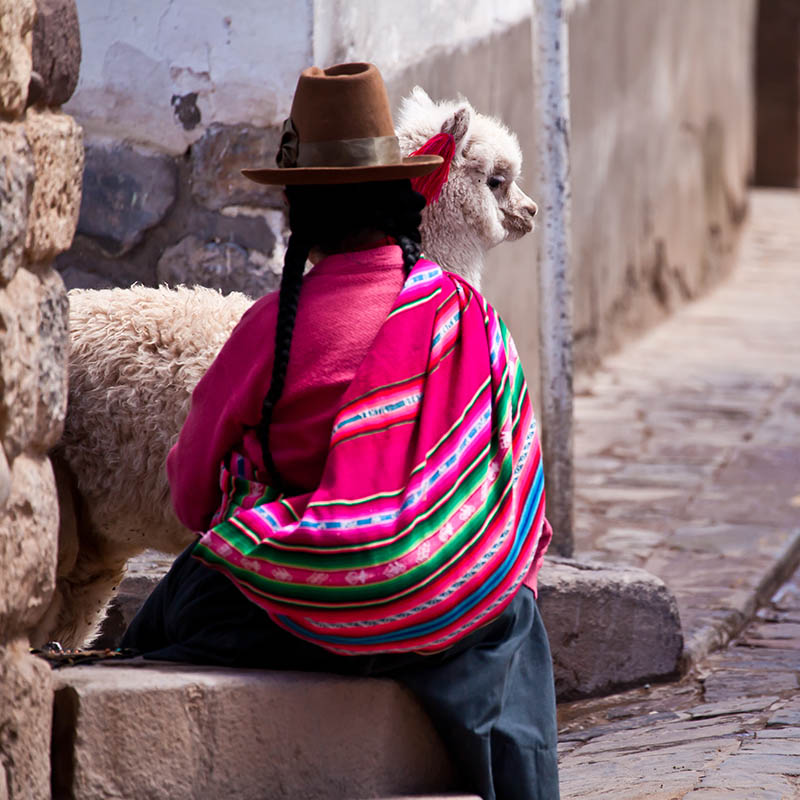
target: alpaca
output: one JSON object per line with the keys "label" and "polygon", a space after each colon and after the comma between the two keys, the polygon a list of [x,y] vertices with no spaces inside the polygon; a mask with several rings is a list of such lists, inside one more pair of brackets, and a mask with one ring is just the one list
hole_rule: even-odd
{"label": "alpaca", "polygon": [[425,209],[421,229],[425,254],[444,268],[462,275],[476,288],[480,290],[485,253],[502,242],[517,240],[532,230],[537,206],[517,184],[522,164],[522,156],[517,137],[496,119],[477,113],[466,100],[433,102],[421,87],[415,87],[401,105],[397,130],[402,152],[411,153],[440,131],[454,135],[456,149],[449,178],[436,202]]}
{"label": "alpaca", "polygon": [[[122,578],[127,559],[148,548],[178,554],[195,536],[178,522],[171,505],[165,467],[167,453],[176,440],[188,410],[193,389],[252,300],[238,293],[225,296],[206,288],[153,289],[138,286],[129,289],[75,290],[69,293],[71,338],[69,402],[62,441],[52,454],[61,504],[58,568],[55,595],[32,640],[35,645],[53,639],[71,648],[93,638],[112,592]],[[426,255],[479,287],[485,252],[505,240],[514,240],[532,230],[536,204],[515,184],[523,161],[516,136],[497,120],[477,113],[466,100],[434,103],[419,86],[403,102],[397,128],[402,151],[410,153],[440,131],[454,135],[456,149],[448,179],[437,202],[424,210],[421,231]]]}

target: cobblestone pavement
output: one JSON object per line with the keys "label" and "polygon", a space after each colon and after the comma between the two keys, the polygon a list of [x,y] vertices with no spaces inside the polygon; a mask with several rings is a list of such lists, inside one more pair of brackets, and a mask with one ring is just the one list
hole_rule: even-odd
{"label": "cobblestone pavement", "polygon": [[638,565],[661,577],[677,596],[685,637],[689,674],[679,683],[633,690],[624,694],[559,706],[563,798],[744,798],[800,798],[800,570],[729,648],[708,654],[739,631],[757,607],[797,566],[800,550],[800,192],[755,191],[735,273],[708,297],[688,306],[581,382],[576,400],[576,551],[581,558]]}
{"label": "cobblestone pavement", "polygon": [[610,798],[617,800],[683,800],[793,800],[800,795],[800,569],[730,647],[709,656],[679,683],[639,689],[596,700],[559,705],[562,800]]}
{"label": "cobblestone pavement", "polygon": [[792,573],[800,554],[800,192],[757,190],[751,194],[750,216],[732,276],[708,296],[687,306],[619,354],[607,359],[600,371],[581,380],[576,396],[576,552],[580,558],[641,566],[663,579],[677,597],[690,662],[727,641],[753,613],[757,596],[763,600]]}

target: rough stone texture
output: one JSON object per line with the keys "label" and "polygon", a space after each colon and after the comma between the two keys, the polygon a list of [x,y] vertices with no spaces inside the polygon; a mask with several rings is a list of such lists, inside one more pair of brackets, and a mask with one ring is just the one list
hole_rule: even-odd
{"label": "rough stone texture", "polygon": [[38,376],[38,307],[40,300],[40,283],[36,276],[23,268],[18,270],[4,292],[0,292],[0,404],[0,435],[10,460],[29,445],[34,434],[38,392],[37,384]]}
{"label": "rough stone texture", "polygon": [[0,123],[0,285],[10,280],[19,265],[24,248],[29,209],[34,183],[34,171],[32,155],[21,124],[7,123]]}
{"label": "rough stone texture", "polygon": [[5,506],[10,496],[11,490],[11,474],[10,469],[4,448],[0,445],[0,511]]}
{"label": "rough stone texture", "polygon": [[36,102],[50,107],[63,105],[72,95],[78,83],[81,55],[81,44],[77,10],[74,0],[36,0],[36,15],[33,31],[32,58],[33,69],[42,80],[41,93]]}
{"label": "rough stone texture", "polygon": [[19,115],[24,110],[31,73],[31,56],[32,34],[35,9],[34,0],[0,0],[0,112],[10,115]]}
{"label": "rough stone texture", "polygon": [[0,647],[0,797],[4,800],[44,800],[50,797],[50,743],[52,712],[51,670],[48,665],[28,653],[26,640],[16,640]]}
{"label": "rough stone texture", "polygon": [[584,563],[554,558],[547,560],[541,574],[539,604],[551,643],[556,689],[559,699],[607,693],[619,687],[674,675],[679,669],[683,640],[676,601],[662,581],[644,570]]}
{"label": "rough stone texture", "polygon": [[104,288],[127,287],[135,283],[152,286],[156,284],[155,269],[158,256],[157,251],[142,258],[133,259],[127,256],[114,258],[104,251],[98,242],[86,236],[76,235],[69,250],[58,257],[54,264],[60,273],[68,290],[79,288],[99,289]]}
{"label": "rough stone texture", "polygon": [[198,202],[210,209],[217,210],[227,206],[243,205],[282,208],[284,204],[282,197],[282,187],[259,185],[241,175],[241,168],[274,165],[281,132],[276,128],[259,128],[244,124],[232,126],[212,124],[201,139],[194,143],[191,149],[192,169],[191,178],[193,195]]}
{"label": "rough stone texture", "polygon": [[180,284],[193,285],[197,284],[218,289],[225,293],[236,291],[255,297],[277,288],[280,283],[281,265],[272,262],[256,251],[248,252],[244,247],[232,242],[205,242],[195,236],[187,236],[176,245],[166,250],[157,263],[157,282],[175,286]]}
{"label": "rough stone texture", "polygon": [[[198,787],[203,787],[203,795],[247,798],[367,798],[441,791],[453,787],[453,776],[443,748],[430,723],[412,696],[393,681],[361,680],[315,674],[240,671],[148,665],[67,668],[56,673],[54,764],[55,795],[100,800],[110,797],[168,797],[172,800],[197,797]],[[161,733],[168,732],[168,744]]]}
{"label": "rough stone texture", "polygon": [[16,457],[11,464],[11,491],[8,501],[0,511],[0,562],[3,566],[0,600],[0,644],[14,636],[23,635],[34,626],[48,605],[53,591],[57,556],[58,509],[53,471],[49,461],[45,456],[33,457],[23,454]]}
{"label": "rough stone texture", "polygon": [[79,234],[95,237],[107,252],[116,255],[124,254],[140,241],[145,231],[162,221],[176,199],[176,170],[173,160],[166,155],[141,151],[127,145],[94,143],[86,146],[86,161],[83,179],[83,193],[77,230]]}
{"label": "rough stone texture", "polygon": [[42,277],[41,293],[38,310],[38,368],[36,422],[31,445],[41,452],[47,451],[57,443],[61,435],[67,407],[67,360],[69,343],[68,332],[69,306],[65,287],[61,278],[54,270],[47,270]]}
{"label": "rough stone texture", "polygon": [[31,109],[22,117],[31,80],[31,30],[35,11],[31,0],[0,0],[0,115],[17,120],[0,122],[0,800],[45,800],[50,797],[50,748],[52,709],[51,668],[28,653],[28,635],[51,602],[55,579],[59,514],[53,470],[45,451],[59,439],[66,401],[67,306],[63,283],[46,262],[71,242],[78,211],[83,154],[80,128],[68,117]]}
{"label": "rough stone texture", "polygon": [[7,453],[12,459],[26,448],[44,454],[60,438],[66,407],[66,374],[68,302],[62,280],[55,272],[43,270],[40,277],[24,268],[18,270],[4,292],[0,295],[0,432]]}
{"label": "rough stone texture", "polygon": [[68,248],[74,235],[80,204],[83,161],[82,130],[71,117],[61,114],[30,109],[27,114],[25,123],[26,135],[33,153],[36,176],[30,208],[25,253],[32,263],[49,261],[62,251]]}
{"label": "rough stone texture", "polygon": [[761,186],[800,186],[800,5],[793,0],[762,0],[759,4],[756,43],[756,183]]}

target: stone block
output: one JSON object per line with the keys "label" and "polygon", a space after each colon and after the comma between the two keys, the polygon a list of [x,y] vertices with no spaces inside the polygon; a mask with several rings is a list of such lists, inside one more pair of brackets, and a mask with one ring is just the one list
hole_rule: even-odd
{"label": "stone block", "polygon": [[23,125],[19,123],[0,123],[0,284],[8,282],[14,274],[21,262],[24,248],[29,209],[33,188],[35,175],[31,150],[25,137]]}
{"label": "stone block", "polygon": [[567,559],[552,558],[546,560],[539,577],[539,605],[550,640],[553,657],[556,692],[559,700],[609,693],[628,686],[675,675],[679,668],[683,644],[679,615],[675,598],[660,579],[641,569],[579,562]]}
{"label": "stone block", "polygon": [[282,187],[260,185],[242,176],[240,170],[258,165],[266,167],[274,166],[281,133],[277,128],[259,128],[244,124],[231,126],[214,123],[210,125],[203,137],[192,145],[192,194],[200,204],[217,211],[223,207],[241,205],[280,208],[284,206]]}
{"label": "stone block", "polygon": [[11,474],[10,469],[4,449],[0,443],[0,510],[4,507],[10,497],[11,487]]}
{"label": "stone block", "polygon": [[0,291],[0,430],[7,453],[12,459],[23,450],[31,449],[39,453],[46,453],[60,438],[66,409],[67,385],[66,365],[68,342],[68,301],[61,277],[51,269],[45,270],[38,277],[25,268],[19,270],[4,291]]}
{"label": "stone block", "polygon": [[254,298],[279,287],[282,263],[275,263],[256,251],[250,251],[235,242],[204,241],[195,236],[191,235],[184,238],[176,245],[166,250],[158,261],[157,270],[158,282],[174,286],[182,284],[190,285],[200,285],[218,289],[224,293],[238,291]]}
{"label": "stone block", "polygon": [[320,674],[185,667],[152,664],[128,665],[117,664],[67,668],[57,672],[53,752],[54,796],[104,800],[109,797],[167,797],[178,800],[198,797],[199,786],[203,797],[270,798],[368,798],[451,790],[455,780],[445,751],[426,715],[408,691],[389,680],[346,678]]}
{"label": "stone block", "polygon": [[4,291],[0,291],[0,389],[0,436],[9,458],[14,459],[18,453],[27,447],[34,434],[38,391],[37,387],[38,373],[38,305],[40,297],[40,283],[36,276],[24,268],[18,270]]}
{"label": "stone block", "polygon": [[33,628],[48,606],[53,592],[57,557],[57,544],[59,515],[54,477],[50,461],[46,456],[34,457],[23,454],[16,457],[11,464],[11,492],[5,505],[0,511],[0,643],[16,635],[23,635]]}
{"label": "stone block", "polygon": [[31,74],[32,59],[31,55],[32,37],[35,9],[34,0],[6,0],[0,4],[0,112],[7,115],[19,115],[24,111]]}
{"label": "stone block", "polygon": [[[156,262],[163,246],[155,246],[154,237],[141,248],[125,256],[115,257],[110,255],[94,240],[86,236],[76,235],[69,250],[59,255],[53,264],[61,275],[68,290],[75,288],[84,288],[97,289],[119,287],[128,287],[137,282],[150,287],[155,285]],[[206,230],[203,226],[196,230]],[[163,239],[170,240],[167,234]]]}
{"label": "stone block", "polygon": [[38,370],[36,416],[35,427],[31,444],[36,449],[43,452],[54,446],[60,438],[65,418],[67,402],[67,364],[69,341],[69,305],[64,284],[59,274],[50,268],[42,275],[38,314]]}
{"label": "stone block", "polygon": [[70,246],[75,230],[80,206],[83,159],[82,129],[70,116],[58,113],[30,109],[25,121],[26,135],[33,153],[36,175],[29,215],[26,254],[32,263],[49,261]]}
{"label": "stone block", "polygon": [[167,155],[138,150],[125,145],[96,143],[87,146],[78,232],[95,238],[109,254],[119,255],[127,252],[141,240],[145,231],[163,220],[176,198],[177,184],[177,173],[174,161]]}
{"label": "stone block", "polygon": [[11,800],[42,800],[50,797],[50,746],[53,703],[51,669],[45,662],[29,654],[27,640],[21,639],[0,648],[0,782],[0,798]]}
{"label": "stone block", "polygon": [[32,57],[33,70],[41,79],[41,89],[38,97],[28,99],[40,104],[52,107],[64,104],[72,95],[77,85],[81,59],[81,42],[75,0],[36,0],[36,15],[33,30]]}

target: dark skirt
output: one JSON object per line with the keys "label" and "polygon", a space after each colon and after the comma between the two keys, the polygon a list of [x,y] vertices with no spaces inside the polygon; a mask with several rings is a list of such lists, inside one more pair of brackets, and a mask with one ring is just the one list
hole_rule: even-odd
{"label": "dark skirt", "polygon": [[426,655],[411,653],[370,656],[341,656],[299,639],[272,622],[266,613],[240,593],[229,579],[191,557],[191,547],[181,554],[131,623],[121,645],[141,652],[146,658],[223,666],[330,672],[341,674],[393,678],[408,687],[426,709],[465,781],[464,788],[490,800],[558,800],[557,737],[552,665],[547,637],[532,592],[524,586],[500,617],[441,653]]}

